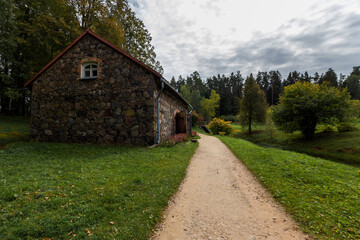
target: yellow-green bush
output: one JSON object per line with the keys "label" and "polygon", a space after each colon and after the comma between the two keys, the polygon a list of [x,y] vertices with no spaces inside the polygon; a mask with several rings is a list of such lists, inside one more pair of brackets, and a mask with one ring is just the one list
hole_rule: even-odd
{"label": "yellow-green bush", "polygon": [[222,135],[230,135],[233,131],[233,127],[230,125],[231,121],[225,121],[219,118],[213,118],[211,122],[209,123],[208,127],[211,131],[212,133],[217,135],[220,134],[221,131]]}
{"label": "yellow-green bush", "polygon": [[356,130],[355,126],[353,126],[353,124],[346,122],[341,122],[336,125],[338,132],[345,132],[352,131]]}

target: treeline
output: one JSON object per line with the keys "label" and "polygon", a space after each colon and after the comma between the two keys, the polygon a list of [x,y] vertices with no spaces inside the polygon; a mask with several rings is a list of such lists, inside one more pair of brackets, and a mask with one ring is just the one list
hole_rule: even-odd
{"label": "treeline", "polygon": [[96,33],[121,48],[162,74],[163,69],[157,60],[154,48],[151,43],[152,38],[142,22],[131,8],[127,0],[58,0],[54,1],[44,0],[0,0],[0,113],[23,115],[28,114],[29,91],[23,87],[24,83],[33,76],[77,37],[80,33],[89,28]]}
{"label": "treeline", "polygon": [[[179,76],[177,80],[173,77],[170,82],[171,86],[184,96],[193,107],[197,113],[206,114],[206,111],[203,111],[201,102],[210,97],[211,90],[215,90],[220,97],[220,101],[219,106],[216,110],[216,116],[226,116],[226,119],[233,120],[235,116],[239,114],[240,108],[240,101],[243,96],[244,79],[240,72],[232,73],[229,75],[216,75],[203,80],[197,71],[186,77]],[[284,87],[300,82],[309,82],[321,84],[327,82],[330,86],[334,86],[340,88],[347,88],[353,100],[354,99],[360,99],[360,67],[353,67],[353,71],[347,76],[340,74],[339,77],[331,67],[327,72],[320,74],[316,73],[312,76],[307,72],[301,73],[297,71],[290,72],[284,79],[279,71],[262,72],[258,72],[255,78],[256,82],[264,93],[268,105],[274,105],[278,104],[280,94],[284,92]]]}

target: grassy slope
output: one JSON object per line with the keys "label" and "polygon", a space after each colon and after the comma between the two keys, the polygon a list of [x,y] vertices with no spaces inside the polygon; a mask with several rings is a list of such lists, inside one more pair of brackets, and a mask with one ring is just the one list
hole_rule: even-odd
{"label": "grassy slope", "polygon": [[[253,134],[249,135],[245,133],[238,135],[239,137],[257,144],[265,146],[278,147],[294,151],[308,154],[313,156],[320,157],[335,161],[348,163],[360,166],[360,130],[350,132],[335,133],[317,133],[314,139],[308,140],[302,139],[301,133],[286,134],[276,130],[275,129],[272,136],[266,131],[264,131],[264,126],[256,126]],[[241,129],[240,125],[233,124],[234,129]],[[359,129],[360,129],[360,123],[354,123]]]}
{"label": "grassy slope", "polygon": [[[161,218],[161,214],[169,199],[176,191],[185,174],[186,167],[198,144],[189,142],[168,148],[159,147],[154,149],[130,147],[106,146],[99,146],[74,144],[37,143],[17,142],[8,144],[0,153],[0,239],[38,239],[42,238],[69,239],[80,239],[90,236],[94,239],[147,239]],[[14,123],[14,129],[28,128],[26,122]],[[1,120],[1,130],[8,127]],[[2,142],[8,142],[10,138],[6,137]]]}
{"label": "grassy slope", "polygon": [[360,207],[359,203],[360,197],[360,174],[357,167],[347,165],[288,151],[268,148],[262,148],[244,140],[219,136],[219,139],[223,141],[234,153],[240,159],[245,163],[248,167],[270,191],[277,200],[285,206],[288,211],[293,215],[296,221],[300,223],[305,232],[321,239],[360,239]]}

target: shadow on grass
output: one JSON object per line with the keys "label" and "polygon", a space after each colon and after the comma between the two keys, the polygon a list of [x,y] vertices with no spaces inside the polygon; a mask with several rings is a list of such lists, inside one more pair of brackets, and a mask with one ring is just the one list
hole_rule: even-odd
{"label": "shadow on grass", "polygon": [[243,133],[236,137],[247,140],[264,147],[270,147],[304,153],[313,156],[323,158],[329,160],[354,166],[360,166],[360,143],[359,145],[360,134],[360,130],[349,132],[338,132],[316,133],[314,139],[304,139],[299,132],[288,134],[277,131],[271,135],[265,130],[257,130],[253,134]]}

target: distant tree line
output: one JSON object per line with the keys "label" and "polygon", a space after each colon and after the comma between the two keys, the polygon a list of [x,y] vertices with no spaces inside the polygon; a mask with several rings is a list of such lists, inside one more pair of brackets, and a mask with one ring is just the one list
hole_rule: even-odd
{"label": "distant tree line", "polygon": [[58,0],[54,1],[44,0],[0,0],[0,113],[23,115],[28,114],[29,91],[23,87],[24,83],[33,76],[77,37],[84,30],[89,28],[97,34],[121,48],[157,71],[162,73],[163,69],[156,57],[150,34],[140,19],[136,17],[127,0]]}
{"label": "distant tree line", "polygon": [[[177,80],[173,76],[170,82],[171,86],[185,97],[198,113],[205,113],[200,105],[202,101],[210,97],[211,90],[214,90],[220,97],[219,107],[216,110],[216,116],[227,116],[228,120],[232,120],[231,117],[239,114],[240,108],[240,101],[243,97],[244,79],[240,72],[232,73],[229,75],[215,75],[204,80],[196,70],[195,72],[186,77],[179,76]],[[255,80],[264,94],[268,105],[278,105],[280,94],[282,94],[285,86],[293,85],[298,82],[308,82],[320,84],[327,82],[328,85],[347,90],[350,94],[352,99],[360,99],[360,66],[357,67],[353,67],[353,71],[347,76],[340,74],[339,77],[331,67],[327,72],[321,74],[317,73],[311,75],[307,72],[302,73],[297,71],[290,72],[286,78],[282,78],[280,71],[260,72],[257,73]]]}

